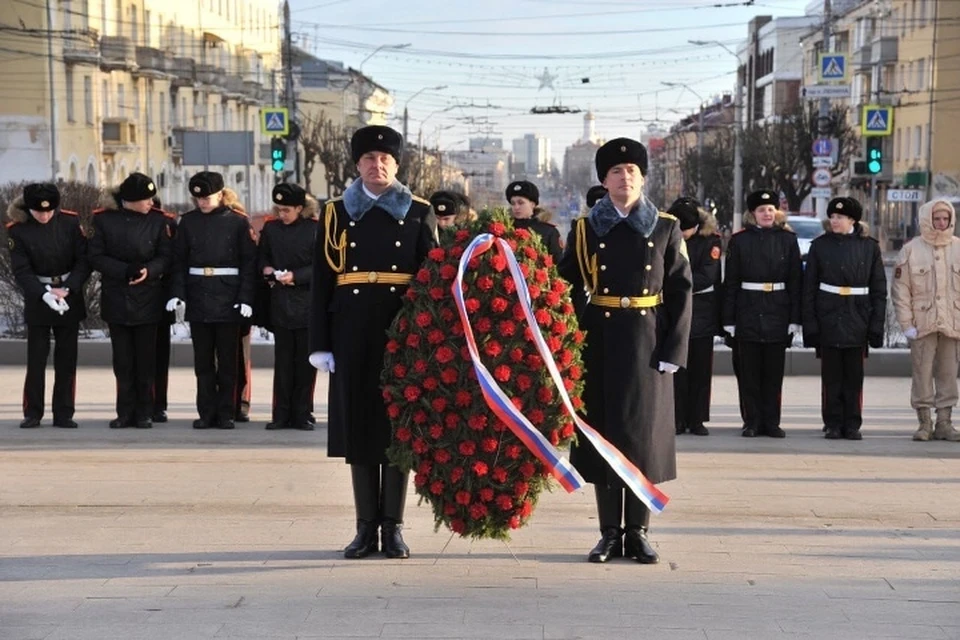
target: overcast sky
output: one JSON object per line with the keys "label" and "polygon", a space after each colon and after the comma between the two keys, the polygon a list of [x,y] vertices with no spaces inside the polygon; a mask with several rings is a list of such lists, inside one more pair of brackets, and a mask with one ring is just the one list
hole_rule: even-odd
{"label": "overcast sky", "polygon": [[[560,164],[564,148],[581,137],[585,110],[595,112],[597,134],[608,139],[621,135],[636,137],[652,123],[665,127],[698,108],[699,98],[687,89],[665,87],[662,82],[685,83],[705,99],[733,90],[736,58],[718,46],[694,46],[688,40],[720,41],[733,50],[746,36],[748,22],[757,15],[801,16],[809,0],[772,0],[753,2],[690,0],[392,0],[291,0],[292,21],[297,41],[318,56],[356,67],[392,92],[395,102],[393,126],[400,131],[402,110],[409,100],[411,139],[422,130],[425,142],[443,149],[465,148],[467,138],[488,134],[504,139],[505,146],[525,133],[537,133],[551,138],[553,155]],[[553,105],[582,110],[578,114],[530,115],[530,108]],[[441,85],[446,89],[413,95],[422,89]]]}

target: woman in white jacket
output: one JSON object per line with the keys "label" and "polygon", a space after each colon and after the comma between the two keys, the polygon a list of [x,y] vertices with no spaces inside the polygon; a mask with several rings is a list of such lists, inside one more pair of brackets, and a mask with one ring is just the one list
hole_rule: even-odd
{"label": "woman in white jacket", "polygon": [[[936,440],[960,441],[960,433],[952,426],[951,413],[958,400],[957,374],[960,363],[960,239],[954,235],[956,220],[954,207],[947,200],[935,200],[922,205],[919,212],[920,235],[906,244],[898,255],[891,292],[900,326],[910,342],[912,363],[911,405],[917,412],[919,427],[912,439],[919,441]],[[931,420],[931,411],[936,408],[935,428]]]}

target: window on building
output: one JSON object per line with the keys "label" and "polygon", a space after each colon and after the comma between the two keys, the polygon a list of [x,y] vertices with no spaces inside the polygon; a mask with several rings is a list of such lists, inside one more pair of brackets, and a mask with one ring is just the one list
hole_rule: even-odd
{"label": "window on building", "polygon": [[921,125],[916,125],[914,128],[914,149],[913,158],[919,160],[922,156],[923,141],[922,134],[922,129]]}
{"label": "window on building", "polygon": [[926,63],[925,59],[921,59],[917,61],[917,90],[925,90],[927,86],[927,81],[925,73],[926,71],[925,63]]}
{"label": "window on building", "polygon": [[89,125],[94,123],[93,114],[92,77],[90,76],[84,76],[84,110],[85,122]]}
{"label": "window on building", "polygon": [[78,4],[80,28],[85,31],[89,30],[90,26],[89,21],[90,8],[89,7],[89,0],[79,0]]}
{"label": "window on building", "polygon": [[122,117],[126,115],[125,112],[126,105],[125,98],[125,86],[122,84],[118,84],[117,89],[117,112],[118,117]]}
{"label": "window on building", "polygon": [[894,156],[895,161],[901,161],[901,128],[897,127],[895,133]]}
{"label": "window on building", "polygon": [[141,114],[140,111],[141,107],[140,102],[140,93],[138,81],[134,81],[132,88],[132,107],[133,117],[135,120],[139,120]]}
{"label": "window on building", "polygon": [[925,126],[924,134],[924,138],[926,146],[926,154],[929,158],[931,151],[931,144],[932,142],[930,138],[930,125],[928,122]]}
{"label": "window on building", "polygon": [[69,65],[66,68],[65,78],[66,108],[67,122],[75,122],[74,103],[74,80],[73,67]]}
{"label": "window on building", "polygon": [[162,133],[166,133],[167,129],[166,104],[164,92],[159,92],[158,97],[158,105],[159,125]]}
{"label": "window on building", "polygon": [[904,127],[904,144],[903,161],[910,161],[912,147],[911,142],[911,127]]}
{"label": "window on building", "polygon": [[136,5],[131,5],[129,8],[130,37],[132,42],[136,45],[139,41],[139,30],[137,10]]}
{"label": "window on building", "polygon": [[917,18],[917,0],[911,0],[910,15],[910,22],[909,27],[911,31],[917,28],[916,22]]}
{"label": "window on building", "polygon": [[107,118],[111,117],[109,84],[107,80],[103,80],[101,89],[102,93],[102,109],[103,117]]}
{"label": "window on building", "polygon": [[72,14],[74,10],[72,6],[71,0],[61,0],[61,9],[63,13],[62,23],[65,30],[72,30]]}
{"label": "window on building", "polygon": [[122,0],[116,0],[115,5],[115,10],[113,20],[114,32],[116,36],[123,36],[123,27],[124,17],[122,6]]}
{"label": "window on building", "polygon": [[100,31],[101,35],[107,34],[107,0],[101,0],[100,7]]}
{"label": "window on building", "polygon": [[144,46],[153,47],[152,19],[151,12],[145,9],[144,11],[143,30],[144,33],[143,38]]}
{"label": "window on building", "polygon": [[181,99],[181,107],[179,111],[178,117],[178,121],[179,125],[185,127],[189,126],[189,119],[187,108],[187,100],[185,97]]}
{"label": "window on building", "polygon": [[153,87],[149,86],[146,93],[145,110],[145,119],[148,132],[153,132],[153,102],[154,96]]}

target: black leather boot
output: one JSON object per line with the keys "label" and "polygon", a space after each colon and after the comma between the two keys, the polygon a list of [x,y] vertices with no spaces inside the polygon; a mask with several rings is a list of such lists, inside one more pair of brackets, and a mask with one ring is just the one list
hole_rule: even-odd
{"label": "black leather boot", "polygon": [[659,562],[659,556],[649,543],[647,532],[649,527],[650,513],[649,508],[631,492],[627,491],[625,507],[625,517],[626,529],[624,545],[624,556],[633,559],[642,564],[655,564]]}
{"label": "black leather boot", "polygon": [[378,550],[379,491],[380,483],[378,465],[351,465],[351,472],[357,521],[357,532],[355,538],[344,548],[344,557],[348,559],[357,559],[366,557]]}
{"label": "black leather boot", "polygon": [[613,558],[623,556],[622,536],[624,531],[620,527],[623,506],[622,497],[624,491],[620,488],[613,488],[595,485],[595,493],[601,533],[601,538],[588,555],[588,561],[594,563],[604,563]]}
{"label": "black leather boot", "polygon": [[409,558],[410,553],[409,548],[404,541],[401,533],[408,481],[408,474],[391,465],[383,465],[381,471],[382,478],[381,497],[381,546],[386,558],[401,559]]}

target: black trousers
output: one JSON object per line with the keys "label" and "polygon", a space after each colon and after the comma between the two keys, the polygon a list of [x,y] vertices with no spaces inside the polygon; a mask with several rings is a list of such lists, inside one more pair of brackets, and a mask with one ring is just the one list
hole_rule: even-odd
{"label": "black trousers", "polygon": [[865,351],[863,347],[843,348],[820,347],[821,366],[822,416],[825,427],[838,429],[845,434],[858,431],[862,424],[862,397],[864,374],[864,363]]}
{"label": "black trousers", "polygon": [[23,409],[24,417],[41,419],[44,414],[45,380],[45,370],[50,348],[50,336],[52,331],[55,341],[54,352],[54,364],[55,374],[52,404],[54,421],[73,419],[75,408],[76,373],[78,350],[79,323],[56,326],[38,325],[27,325],[27,369],[23,397]]}
{"label": "black trousers", "polygon": [[170,333],[171,323],[163,319],[157,327],[155,347],[156,356],[154,378],[154,399],[153,412],[167,411],[168,405],[169,370],[171,355],[171,337]]}
{"label": "black trousers", "polygon": [[638,529],[649,530],[650,512],[648,507],[627,488],[595,485],[595,493],[598,511],[598,517],[601,531],[612,528],[632,530]]}
{"label": "black trousers", "polygon": [[744,427],[751,427],[762,433],[767,427],[778,427],[781,421],[782,389],[784,373],[786,343],[764,343],[739,341],[740,367],[739,383],[743,398],[745,417]]}
{"label": "black trousers", "polygon": [[252,325],[245,323],[240,323],[239,328],[237,359],[237,395],[235,407],[235,416],[239,418],[240,414],[249,415],[250,405],[252,394],[252,363],[250,358],[251,354],[251,337]]}
{"label": "black trousers", "polygon": [[675,420],[677,426],[690,427],[701,425],[710,420],[710,407],[714,349],[712,336],[689,338],[687,366],[674,373]]}
{"label": "black trousers", "polygon": [[306,423],[312,412],[312,403],[316,374],[316,370],[309,362],[308,329],[289,329],[274,327],[275,348],[274,357],[273,400],[272,421],[295,426]]}
{"label": "black trousers", "polygon": [[113,324],[109,325],[112,348],[112,359],[113,369],[116,379],[116,406],[117,416],[122,419],[149,420],[152,415],[154,403],[153,391],[156,361],[155,347],[156,343],[157,323],[139,325],[129,325]]}
{"label": "black trousers", "polygon": [[197,378],[197,407],[200,418],[209,423],[234,419],[237,393],[237,353],[239,342],[239,323],[208,323],[190,322],[193,347],[195,374]]}
{"label": "black trousers", "polygon": [[737,382],[737,388],[739,409],[743,425],[750,423],[747,414],[747,409],[744,402],[743,391],[743,387],[741,381],[741,370],[739,341],[734,338],[728,338],[728,344],[731,349],[731,358],[733,371]]}

